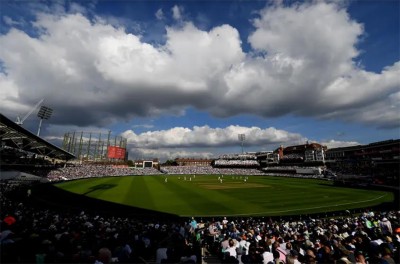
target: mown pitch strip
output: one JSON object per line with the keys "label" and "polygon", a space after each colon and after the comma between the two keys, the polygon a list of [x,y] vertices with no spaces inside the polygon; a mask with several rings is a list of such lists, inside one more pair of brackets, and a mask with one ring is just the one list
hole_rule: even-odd
{"label": "mown pitch strip", "polygon": [[301,179],[277,177],[259,176],[202,175],[164,175],[160,176],[133,176],[94,178],[71,181],[55,184],[59,188],[82,195],[115,203],[182,216],[201,216],[205,217],[218,216],[275,216],[294,215],[329,212],[342,210],[375,206],[385,202],[391,202],[394,198],[390,192],[338,187],[327,181],[311,179]]}

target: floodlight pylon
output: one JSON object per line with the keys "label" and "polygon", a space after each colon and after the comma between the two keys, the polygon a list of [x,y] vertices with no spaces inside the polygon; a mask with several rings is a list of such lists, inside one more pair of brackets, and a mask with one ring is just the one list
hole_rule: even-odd
{"label": "floodlight pylon", "polygon": [[242,155],[244,153],[243,150],[243,143],[245,140],[245,134],[238,134],[238,138],[241,143]]}
{"label": "floodlight pylon", "polygon": [[54,110],[46,106],[41,106],[41,107],[37,115],[40,119],[37,135],[38,137],[40,134],[40,132],[43,119],[47,119],[46,120],[50,118],[53,111]]}

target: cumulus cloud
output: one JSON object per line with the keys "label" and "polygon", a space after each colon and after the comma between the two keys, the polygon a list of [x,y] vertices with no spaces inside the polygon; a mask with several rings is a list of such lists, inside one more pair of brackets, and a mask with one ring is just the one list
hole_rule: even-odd
{"label": "cumulus cloud", "polygon": [[3,16],[2,18],[5,24],[11,26],[16,26],[23,25],[25,22],[21,20],[19,21],[17,21],[8,16]]}
{"label": "cumulus cloud", "polygon": [[194,126],[193,128],[177,127],[166,130],[156,131],[149,131],[138,135],[134,131],[130,130],[125,131],[121,135],[128,139],[128,143],[135,146],[143,146],[147,148],[163,148],[208,147],[225,147],[236,146],[240,144],[238,140],[238,134],[245,134],[246,138],[245,142],[246,146],[264,146],[286,142],[296,143],[307,141],[300,134],[292,133],[274,128],[262,129],[258,127],[245,127],[232,125],[224,128],[212,128],[208,126]]}
{"label": "cumulus cloud", "polygon": [[156,157],[162,162],[168,160],[172,160],[176,158],[201,158],[206,159],[210,158],[211,159],[216,157],[214,152],[200,151],[191,150],[185,149],[157,149],[131,148],[130,149],[128,145],[129,153],[129,159],[135,160],[140,159],[152,159]]}
{"label": "cumulus cloud", "polygon": [[[196,126],[192,128],[182,127],[175,127],[167,130],[151,131],[138,134],[131,130],[125,131],[120,135],[128,139],[128,147],[131,159],[152,158],[157,157],[163,160],[181,157],[212,158],[218,158],[218,154],[235,153],[240,153],[240,142],[238,138],[238,134],[245,134],[245,151],[249,151],[272,150],[281,145],[287,146],[303,144],[308,141],[315,142],[299,134],[277,129],[272,127],[264,129],[257,127],[247,127],[230,125],[224,128],[212,128],[208,126]],[[342,147],[352,146],[361,144],[355,141],[347,141],[328,140],[319,143],[328,147],[328,149]]]}
{"label": "cumulus cloud", "polygon": [[165,19],[164,18],[164,14],[162,9],[160,7],[160,10],[159,8],[155,14],[155,17],[159,20]]}
{"label": "cumulus cloud", "polygon": [[177,20],[181,20],[182,18],[182,16],[183,8],[179,6],[175,5],[174,5],[172,9],[172,14],[174,19]]}
{"label": "cumulus cloud", "polygon": [[[264,106],[253,110],[254,112],[264,116],[291,113],[304,116],[314,116],[324,118],[336,118],[355,122],[368,122],[362,117],[362,113],[368,114],[370,106],[375,103],[386,104],[390,99],[390,95],[396,92],[400,86],[396,76],[399,72],[398,63],[385,69],[380,73],[367,72],[355,66],[353,60],[359,53],[355,46],[363,33],[363,26],[350,18],[346,10],[334,4],[321,3],[294,5],[290,8],[279,5],[261,10],[259,19],[254,20],[255,31],[249,36],[249,42],[254,49],[265,54],[265,60],[253,60],[236,69],[231,79],[232,94],[238,99],[248,92],[241,83],[248,83],[258,95],[264,94]],[[383,118],[373,118],[374,125],[379,126],[398,124],[399,118],[391,115],[392,111],[384,107],[386,114]],[[324,23],[318,23],[320,17],[324,17]],[[354,113],[349,117],[348,112]],[[261,102],[255,104],[261,105]]]}
{"label": "cumulus cloud", "polygon": [[136,128],[144,128],[149,129],[154,128],[154,125],[152,124],[141,124],[139,125],[134,125],[131,127]]}
{"label": "cumulus cloud", "polygon": [[343,147],[347,147],[361,145],[363,145],[356,141],[344,141],[332,140],[328,140],[330,141],[321,142],[321,144],[328,147],[328,149]]}
{"label": "cumulus cloud", "polygon": [[[1,47],[0,54],[3,71],[0,76],[0,98],[5,103],[0,106],[1,111],[15,116],[21,105],[34,105],[38,99],[45,98],[48,103],[57,107],[52,122],[62,124],[105,126],[117,121],[127,121],[136,116],[149,116],[163,114],[183,114],[188,105],[220,117],[249,114],[265,117],[275,117],[288,114],[363,123],[377,127],[393,128],[399,126],[399,62],[388,66],[379,73],[365,71],[353,63],[359,53],[356,46],[364,31],[363,25],[352,19],[344,8],[336,4],[317,1],[286,6],[281,5],[267,6],[253,22],[254,29],[247,39],[253,50],[246,52],[242,49],[241,37],[237,29],[227,24],[218,25],[207,31],[199,29],[191,21],[182,21],[182,7],[173,6],[173,19],[180,20],[179,27],[173,25],[166,27],[165,44],[152,44],[144,42],[139,34],[128,33],[124,27],[109,23],[100,17],[90,19],[81,12],[73,14],[58,13],[54,14],[40,13],[32,24],[36,27],[37,38],[20,29],[12,28],[5,34],[0,36]],[[318,22],[324,16],[324,23]]]}

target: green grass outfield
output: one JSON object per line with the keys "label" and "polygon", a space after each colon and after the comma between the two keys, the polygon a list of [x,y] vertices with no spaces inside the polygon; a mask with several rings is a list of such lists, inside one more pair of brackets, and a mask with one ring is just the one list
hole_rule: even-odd
{"label": "green grass outfield", "polygon": [[[222,184],[216,175],[199,175],[195,176],[183,175],[161,176],[133,176],[94,178],[71,181],[56,184],[54,185],[65,190],[90,197],[130,206],[183,216],[201,216],[205,217],[218,216],[277,216],[319,213],[374,206],[386,202],[390,202],[394,199],[393,194],[389,192],[339,187],[333,186],[332,182],[320,180],[261,176],[249,176],[245,183],[245,176],[234,176],[224,175]],[[164,182],[167,176],[168,181]]]}

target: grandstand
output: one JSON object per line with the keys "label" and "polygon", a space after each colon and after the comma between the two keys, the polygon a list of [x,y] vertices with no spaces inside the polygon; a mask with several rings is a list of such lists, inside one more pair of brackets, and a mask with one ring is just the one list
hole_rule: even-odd
{"label": "grandstand", "polygon": [[326,165],[325,167],[325,153],[328,148],[317,143],[311,143],[307,142],[306,144],[283,147],[282,145],[274,151],[256,153],[256,157],[261,169],[266,175],[275,176],[280,175],[301,177],[303,175],[311,175],[317,177],[325,176]]}
{"label": "grandstand", "polygon": [[280,163],[295,165],[296,164],[300,165],[305,163],[310,164],[320,164],[318,165],[324,164],[325,158],[325,153],[328,148],[317,143],[311,143],[307,142],[306,144],[285,147],[281,146],[273,152],[278,154]]}
{"label": "grandstand", "polygon": [[38,156],[44,157],[48,157],[52,159],[63,160],[70,160],[76,158],[73,154],[66,151],[58,147],[35,135],[29,131],[18,125],[0,113],[0,128],[1,146],[1,150],[9,154],[12,152],[16,151],[19,153],[31,153]]}
{"label": "grandstand", "polygon": [[212,159],[186,158],[176,158],[174,161],[177,166],[210,166],[213,160]]}
{"label": "grandstand", "polygon": [[[24,129],[0,114],[1,162],[0,202],[1,238],[1,263],[98,263],[108,256],[110,261],[122,263],[237,263],[266,262],[267,253],[282,251],[282,258],[289,263],[295,257],[301,263],[340,263],[349,263],[361,256],[368,259],[369,263],[380,263],[389,256],[398,264],[400,218],[397,188],[393,193],[395,197],[392,203],[386,191],[376,191],[376,183],[372,182],[369,190],[338,187],[329,182],[315,179],[303,180],[327,172],[331,175],[344,175],[352,183],[360,181],[367,172],[386,183],[395,180],[398,174],[399,140],[354,147],[329,150],[315,143],[281,148],[274,152],[266,152],[222,155],[215,160],[201,159],[176,159],[176,166],[159,166],[158,160],[143,160],[131,168],[115,159],[97,159],[98,155],[94,149],[89,149],[90,155],[76,155],[52,144]],[[186,207],[192,210],[203,207],[218,212],[210,217],[185,216],[179,217],[156,206],[161,202],[168,203],[173,197],[186,194],[192,198],[193,204],[189,204],[189,199],[176,199],[177,207]],[[135,208],[95,199],[94,194],[103,195],[115,188],[121,188],[125,191],[115,191],[109,198],[121,197],[125,202],[136,198],[154,205],[158,210],[147,209],[139,206]],[[268,206],[278,208],[274,215],[224,215],[218,214],[222,208],[228,214],[238,207],[241,213],[260,200],[264,206],[254,205],[256,209],[265,210]],[[335,199],[344,198],[343,202],[332,205],[324,211],[313,205],[315,200],[329,204],[328,189],[337,191]],[[81,196],[55,187],[56,183],[80,189],[87,187]],[[236,243],[238,255],[232,259],[226,254],[230,239]],[[307,202],[315,209],[308,215],[294,213]],[[353,204],[371,202],[379,207],[365,209]],[[366,201],[353,201],[357,195],[371,195]],[[325,255],[323,249],[328,245],[337,253]],[[322,187],[317,196],[311,191],[311,186]],[[162,189],[168,196],[160,202],[155,199],[161,196]],[[291,211],[287,208],[289,201],[298,207]],[[283,199],[292,196],[297,187],[301,192],[288,200]],[[129,194],[129,190],[136,186],[144,186],[136,189],[136,193]],[[183,176],[190,176],[193,181],[185,181]],[[105,158],[108,154],[104,150],[105,143],[101,154]],[[118,186],[119,181],[129,183]],[[201,196],[202,191],[211,195]],[[378,199],[373,195],[379,193]]]}
{"label": "grandstand", "polygon": [[61,166],[68,161],[76,158],[73,154],[66,151],[33,134],[29,131],[18,125],[0,113],[0,135],[1,141],[0,154],[1,158],[0,162],[1,172],[1,178],[8,178],[13,177],[15,178],[28,177],[28,174],[39,176],[45,175],[51,170],[59,166]]}
{"label": "grandstand", "polygon": [[354,182],[361,179],[366,179],[361,182],[373,182],[376,184],[382,184],[390,186],[398,186],[399,182],[400,168],[400,139],[396,140],[389,140],[371,143],[366,145],[362,145],[347,147],[329,149],[326,153],[326,164],[329,169],[336,172],[340,182],[351,182],[350,178]]}
{"label": "grandstand", "polygon": [[255,153],[246,153],[242,154],[230,154],[222,155],[217,159],[213,161],[213,165],[214,167],[223,168],[254,168],[258,169],[260,166]]}

